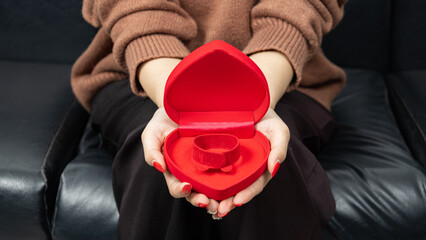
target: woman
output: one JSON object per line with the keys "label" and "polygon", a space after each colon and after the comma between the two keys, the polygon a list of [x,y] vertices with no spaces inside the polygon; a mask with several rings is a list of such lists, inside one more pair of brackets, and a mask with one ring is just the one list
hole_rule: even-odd
{"label": "woman", "polygon": [[[326,224],[334,213],[335,205],[327,176],[314,155],[334,134],[335,124],[329,111],[331,102],[343,86],[345,79],[345,73],[326,59],[320,48],[322,36],[336,26],[343,14],[343,0],[267,0],[255,1],[233,0],[213,1],[109,0],[103,1],[85,0],[83,4],[83,17],[91,24],[100,29],[89,47],[74,65],[72,73],[72,86],[75,94],[84,107],[91,113],[95,127],[99,128],[106,145],[115,155],[113,167],[113,189],[120,216],[118,226],[118,239],[268,239],[320,239],[321,224]],[[271,99],[271,104],[267,114],[254,126],[267,137],[271,145],[267,168],[263,175],[250,186],[234,196],[219,202],[194,191],[189,183],[182,183],[169,172],[162,153],[162,147],[166,136],[178,126],[165,113],[163,106],[164,86],[168,76],[181,59],[197,47],[216,39],[228,42],[248,55],[261,69],[268,82]],[[206,208],[212,218],[208,217],[202,208]]]}

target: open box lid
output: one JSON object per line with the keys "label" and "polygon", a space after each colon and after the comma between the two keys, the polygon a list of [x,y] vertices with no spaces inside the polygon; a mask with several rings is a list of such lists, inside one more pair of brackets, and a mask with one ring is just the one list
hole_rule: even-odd
{"label": "open box lid", "polygon": [[251,122],[252,125],[260,120],[268,110],[270,101],[268,85],[266,80],[262,72],[256,64],[247,56],[239,50],[229,44],[219,40],[215,40],[204,45],[195,50],[182,60],[175,68],[170,75],[165,86],[164,103],[164,107],[169,117],[181,127],[190,122],[226,122],[228,125],[236,122]]}

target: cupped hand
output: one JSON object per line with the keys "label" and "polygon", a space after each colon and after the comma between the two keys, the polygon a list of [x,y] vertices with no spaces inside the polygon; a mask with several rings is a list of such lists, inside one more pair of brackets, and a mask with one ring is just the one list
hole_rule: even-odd
{"label": "cupped hand", "polygon": [[255,126],[255,128],[266,136],[270,143],[271,149],[267,162],[267,168],[260,178],[259,178],[247,188],[241,191],[234,196],[224,200],[219,203],[218,210],[216,217],[222,217],[228,214],[236,206],[240,206],[248,202],[261,192],[267,184],[277,172],[281,163],[285,160],[287,152],[287,148],[290,137],[290,133],[287,126],[271,107],[270,107],[265,115]]}
{"label": "cupped hand", "polygon": [[188,202],[197,207],[206,207],[209,213],[216,215],[219,204],[216,200],[210,199],[206,195],[192,191],[192,184],[185,182],[181,182],[167,169],[162,150],[166,137],[179,126],[169,118],[163,107],[160,107],[155,113],[143,132],[141,138],[144,151],[144,156],[147,163],[163,173],[170,193],[175,198],[181,198],[185,197]]}

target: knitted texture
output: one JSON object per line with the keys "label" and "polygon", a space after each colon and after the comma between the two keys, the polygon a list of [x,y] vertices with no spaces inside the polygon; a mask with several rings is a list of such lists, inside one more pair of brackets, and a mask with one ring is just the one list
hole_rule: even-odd
{"label": "knitted texture", "polygon": [[71,82],[76,97],[88,111],[94,95],[103,87],[111,82],[128,78],[133,92],[140,96],[147,96],[137,80],[137,67],[149,60],[164,57],[183,58],[196,48],[208,42],[218,39],[228,42],[248,55],[262,51],[273,50],[283,53],[289,60],[295,72],[295,77],[288,89],[290,91],[297,88],[315,99],[329,109],[331,102],[344,85],[345,77],[343,70],[331,63],[323,54],[320,48],[322,37],[340,22],[343,15],[343,0],[225,0],[221,1],[199,0],[195,1],[185,0],[178,1],[154,0],[137,1],[133,0],[83,0],[83,16],[87,22],[100,29],[90,45],[73,66]]}

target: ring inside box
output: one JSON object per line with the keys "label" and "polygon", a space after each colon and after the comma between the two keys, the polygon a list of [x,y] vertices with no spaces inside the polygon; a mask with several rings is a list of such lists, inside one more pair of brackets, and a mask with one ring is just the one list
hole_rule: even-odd
{"label": "ring inside box", "polygon": [[178,128],[169,134],[165,142],[164,153],[167,160],[167,167],[174,176],[182,182],[187,182],[191,183],[194,191],[202,193],[208,197],[217,200],[222,200],[234,195],[241,190],[246,188],[250,185],[262,175],[266,168],[266,162],[270,149],[269,141],[263,134],[255,130],[254,135],[248,138],[242,138],[238,137],[239,145],[239,157],[236,161],[232,163],[232,170],[228,172],[224,172],[219,169],[210,169],[206,171],[201,170],[194,157],[194,139],[201,135],[191,136],[180,136]]}
{"label": "ring inside box", "polygon": [[193,157],[197,164],[199,169],[203,171],[211,170],[220,170],[223,172],[230,172],[232,169],[232,164],[238,160],[240,156],[240,146],[238,138],[230,134],[205,134],[197,136],[194,140],[193,153]]}

